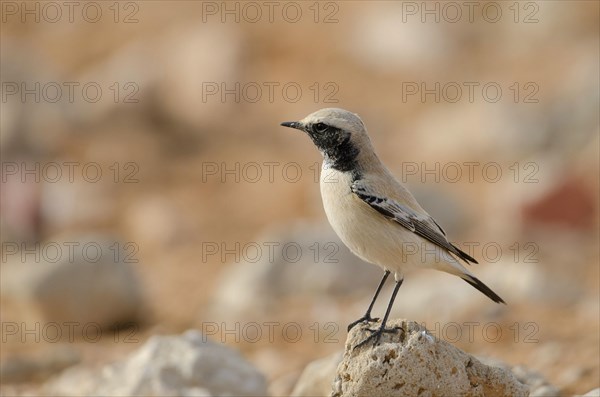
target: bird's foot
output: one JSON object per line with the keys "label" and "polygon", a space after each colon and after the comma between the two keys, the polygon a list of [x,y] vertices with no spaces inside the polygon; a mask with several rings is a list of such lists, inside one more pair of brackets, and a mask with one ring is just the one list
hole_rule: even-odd
{"label": "bird's foot", "polygon": [[371,341],[373,341],[373,346],[376,346],[378,344],[381,337],[384,333],[394,333],[398,330],[404,332],[403,328],[399,326],[396,326],[392,328],[386,328],[383,326],[377,329],[368,329],[366,330],[372,333],[365,339],[354,347],[353,350],[361,347],[366,345]]}
{"label": "bird's foot", "polygon": [[379,321],[379,318],[373,318],[369,315],[371,314],[365,314],[364,316],[353,322],[348,325],[347,330],[348,332],[355,326],[360,323],[366,322],[367,323],[375,322]]}

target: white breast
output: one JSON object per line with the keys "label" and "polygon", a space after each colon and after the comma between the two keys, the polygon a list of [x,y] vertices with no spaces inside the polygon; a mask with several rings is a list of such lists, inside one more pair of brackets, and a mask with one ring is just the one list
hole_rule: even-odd
{"label": "white breast", "polygon": [[[324,208],[329,222],[344,244],[356,255],[367,262],[372,263],[401,275],[405,269],[413,267],[428,267],[432,265],[423,262],[420,252],[424,245],[431,249],[435,249],[428,242],[393,221],[386,218],[360,199],[351,191],[352,177],[351,173],[346,173],[324,166],[321,173],[320,186]],[[410,245],[410,254],[404,249]],[[414,252],[415,246],[419,252]]]}

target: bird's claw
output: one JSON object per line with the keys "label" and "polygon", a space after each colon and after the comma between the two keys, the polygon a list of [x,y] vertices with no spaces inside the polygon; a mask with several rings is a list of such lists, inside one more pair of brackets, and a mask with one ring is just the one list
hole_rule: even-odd
{"label": "bird's claw", "polygon": [[396,327],[390,328],[367,329],[366,331],[371,332],[371,335],[370,335],[358,344],[354,346],[353,350],[364,346],[371,341],[374,340],[373,347],[378,344],[382,334],[387,333],[394,333],[398,330],[404,331],[402,327],[398,326],[394,326]]}
{"label": "bird's claw", "polygon": [[347,329],[348,333],[352,328],[360,323],[366,322],[367,323],[375,322],[379,321],[379,318],[373,318],[369,315],[366,315],[353,322],[348,325]]}

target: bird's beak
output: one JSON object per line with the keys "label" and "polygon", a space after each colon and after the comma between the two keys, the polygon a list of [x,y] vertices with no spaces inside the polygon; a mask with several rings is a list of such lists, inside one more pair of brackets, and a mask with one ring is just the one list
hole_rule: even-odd
{"label": "bird's beak", "polygon": [[299,122],[283,122],[279,125],[286,127],[302,130],[303,128],[302,124]]}

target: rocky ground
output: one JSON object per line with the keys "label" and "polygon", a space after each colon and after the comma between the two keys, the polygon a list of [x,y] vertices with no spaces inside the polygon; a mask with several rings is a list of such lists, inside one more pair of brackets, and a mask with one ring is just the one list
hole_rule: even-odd
{"label": "rocky ground", "polygon": [[[540,396],[597,395],[600,382],[600,306],[598,104],[598,3],[585,1],[498,3],[503,13],[496,23],[478,12],[470,22],[466,7],[456,23],[447,20],[453,7],[439,3],[440,17],[421,15],[420,2],[360,2],[299,3],[303,16],[294,24],[276,12],[271,23],[265,9],[259,21],[247,21],[253,6],[238,4],[240,17],[220,15],[220,2],[162,2],[122,2],[117,10],[101,2],[101,20],[91,23],[77,11],[70,23],[66,7],[59,22],[49,22],[53,5],[39,6],[39,20],[21,13],[22,3],[3,2],[0,68],[3,92],[0,132],[2,158],[0,304],[1,337],[0,388],[1,395],[343,395],[363,393],[440,395],[449,390],[468,395],[530,394]],[[480,261],[471,270],[509,303],[497,306],[460,280],[426,271],[407,274],[391,316],[405,331],[387,335],[380,347],[354,351],[351,347],[366,331],[359,327],[346,334],[346,325],[364,313],[382,271],[355,258],[326,224],[317,186],[320,156],[306,137],[278,126],[326,106],[339,106],[358,112],[367,125],[380,157],[460,246]],[[502,88],[502,97],[495,101],[478,89],[486,85]],[[387,286],[373,312],[382,317],[391,288]],[[96,101],[90,97],[97,86],[103,93]],[[64,94],[55,100],[53,94],[58,84]],[[492,12],[494,1],[477,7]],[[301,87],[302,96],[293,99],[293,88]],[[260,99],[252,95],[257,86],[263,87]],[[467,87],[476,87],[471,101]],[[462,97],[452,96],[462,86]]]}

